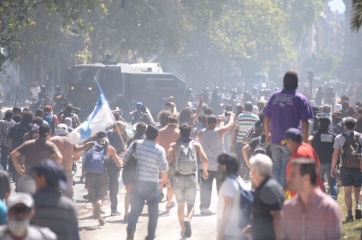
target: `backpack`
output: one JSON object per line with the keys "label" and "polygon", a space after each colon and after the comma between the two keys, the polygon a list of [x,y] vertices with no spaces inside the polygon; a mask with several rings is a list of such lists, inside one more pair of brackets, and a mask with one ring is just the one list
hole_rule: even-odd
{"label": "backpack", "polygon": [[51,134],[54,135],[55,131],[54,116],[52,113],[45,113],[44,115],[44,119],[49,125],[51,130]]}
{"label": "backpack", "polygon": [[330,163],[331,161],[334,149],[333,147],[334,145],[336,135],[327,129],[323,129],[312,133],[313,139],[311,143],[312,146],[316,152],[319,157],[321,163]]}
{"label": "backpack", "polygon": [[351,136],[348,136],[345,132],[341,135],[344,136],[346,140],[345,143],[342,148],[343,151],[341,156],[342,158],[342,163],[344,167],[358,169],[360,168],[361,151],[361,147],[359,143],[359,137],[362,135],[358,133],[354,135],[351,132]]}
{"label": "backpack", "polygon": [[123,167],[122,180],[125,185],[132,185],[136,183],[137,182],[138,174],[137,168],[138,168],[137,164],[138,164],[137,160],[135,156],[136,155],[136,151],[137,141],[133,141],[132,145],[131,145],[133,152],[129,160],[125,163]]}
{"label": "backpack", "polygon": [[191,142],[187,142],[177,141],[176,146],[177,148],[175,156],[175,164],[176,172],[182,175],[188,175],[195,174],[197,170],[197,156],[193,140],[189,141]]}
{"label": "backpack", "polygon": [[247,225],[251,224],[252,212],[252,207],[254,199],[254,192],[250,190],[247,190],[242,187],[240,183],[237,179],[236,176],[229,176],[229,178],[233,179],[238,183],[240,196],[240,203],[239,201],[240,212],[239,217],[240,215],[239,226],[240,229],[244,229]]}
{"label": "backpack", "polygon": [[87,151],[89,152],[86,153],[84,166],[85,172],[100,174],[104,173],[106,165],[107,157],[107,152],[108,144],[104,145],[102,145],[96,142],[94,142],[94,146]]}

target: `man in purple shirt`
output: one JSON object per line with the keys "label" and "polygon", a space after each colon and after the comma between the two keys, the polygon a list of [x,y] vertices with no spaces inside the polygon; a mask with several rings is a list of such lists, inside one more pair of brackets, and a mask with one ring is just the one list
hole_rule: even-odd
{"label": "man in purple shirt", "polygon": [[273,164],[274,178],[283,186],[285,186],[286,180],[286,166],[290,157],[291,153],[289,149],[281,144],[285,131],[290,128],[301,128],[303,135],[303,141],[307,143],[308,133],[308,119],[313,118],[313,113],[307,98],[303,95],[295,91],[297,90],[298,84],[298,76],[296,72],[292,71],[288,71],[284,76],[283,83],[285,88],[276,92],[272,95],[263,111],[264,115],[264,126],[267,142],[271,144],[271,149]]}

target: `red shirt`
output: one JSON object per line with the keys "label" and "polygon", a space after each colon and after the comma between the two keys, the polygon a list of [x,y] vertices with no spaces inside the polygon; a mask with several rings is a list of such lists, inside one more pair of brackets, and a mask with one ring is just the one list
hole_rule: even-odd
{"label": "red shirt", "polygon": [[[290,177],[291,166],[290,162],[294,159],[301,158],[305,158],[314,160],[316,162],[316,166],[318,170],[319,171],[320,169],[320,162],[319,158],[317,154],[311,145],[308,144],[303,142],[292,154],[287,165],[286,170],[286,179],[287,185],[288,185]],[[324,190],[324,185],[321,179],[320,173],[318,172],[317,181],[317,186],[319,186],[320,187],[323,192]],[[293,196],[296,194],[293,192],[291,192],[291,195]]]}

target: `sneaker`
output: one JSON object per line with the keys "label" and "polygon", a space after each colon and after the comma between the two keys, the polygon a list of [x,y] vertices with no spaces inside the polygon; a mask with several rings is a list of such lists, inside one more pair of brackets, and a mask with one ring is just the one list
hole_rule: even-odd
{"label": "sneaker", "polygon": [[361,209],[356,209],[355,212],[355,218],[356,220],[360,220],[362,217],[362,213]]}
{"label": "sneaker", "polygon": [[202,215],[212,215],[213,214],[210,210],[205,208],[201,208],[200,212],[201,212]]}
{"label": "sneaker", "polygon": [[127,240],[133,240],[134,238],[134,229],[132,228],[127,228]]}
{"label": "sneaker", "polygon": [[121,213],[118,211],[112,211],[110,215],[113,216],[119,216]]}
{"label": "sneaker", "polygon": [[190,238],[192,234],[190,221],[184,221],[185,230],[185,234],[184,232],[186,238]]}
{"label": "sneaker", "polygon": [[350,222],[354,221],[353,215],[348,215],[346,218],[345,222],[347,223]]}

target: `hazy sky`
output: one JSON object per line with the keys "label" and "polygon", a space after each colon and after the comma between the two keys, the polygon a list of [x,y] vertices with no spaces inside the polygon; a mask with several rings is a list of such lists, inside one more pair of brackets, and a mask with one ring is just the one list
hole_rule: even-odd
{"label": "hazy sky", "polygon": [[345,6],[343,2],[343,0],[333,0],[329,2],[329,6],[330,6],[332,11],[337,11],[341,13],[343,13],[345,10]]}

